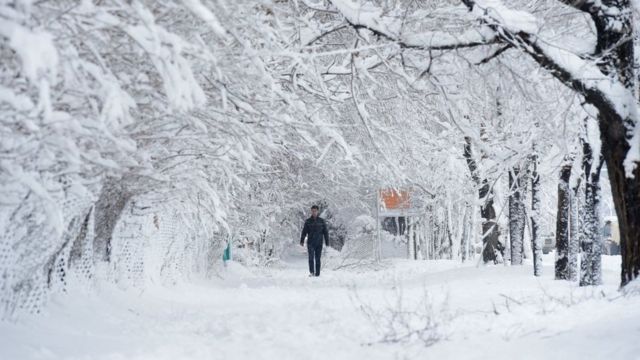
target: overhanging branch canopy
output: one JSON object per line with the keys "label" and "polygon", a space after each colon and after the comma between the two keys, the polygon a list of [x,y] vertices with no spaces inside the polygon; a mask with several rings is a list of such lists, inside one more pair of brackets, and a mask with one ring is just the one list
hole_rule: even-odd
{"label": "overhanging branch canopy", "polygon": [[[331,0],[332,4],[352,27],[367,29],[382,38],[395,42],[402,48],[429,50],[443,50],[464,48],[501,43],[506,43],[527,53],[540,65],[551,72],[555,77],[585,97],[590,102],[597,102],[599,107],[607,107],[624,119],[635,119],[637,106],[632,92],[616,79],[606,75],[589,55],[578,54],[538,37],[540,20],[529,12],[510,9],[498,0],[462,0],[474,17],[479,21],[480,25],[459,34],[437,31],[414,33],[403,33],[403,20],[399,17],[391,15],[370,3],[361,4],[348,0]],[[574,4],[580,10],[586,1]]]}

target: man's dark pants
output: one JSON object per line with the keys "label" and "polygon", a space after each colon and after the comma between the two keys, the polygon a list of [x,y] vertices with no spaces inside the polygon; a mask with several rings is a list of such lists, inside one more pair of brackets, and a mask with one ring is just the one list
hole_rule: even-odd
{"label": "man's dark pants", "polygon": [[[307,244],[309,264],[309,270],[310,274],[314,274],[316,276],[320,276],[321,258],[323,244],[322,241],[316,244],[309,242]],[[315,268],[314,265],[314,259],[315,261]]]}

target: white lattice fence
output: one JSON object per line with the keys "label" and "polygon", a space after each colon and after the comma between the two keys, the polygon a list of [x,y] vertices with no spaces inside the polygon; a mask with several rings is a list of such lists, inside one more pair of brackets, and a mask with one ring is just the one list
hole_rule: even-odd
{"label": "white lattice fence", "polygon": [[14,318],[22,312],[39,312],[46,303],[51,294],[65,290],[70,282],[87,284],[90,288],[94,281],[113,281],[124,287],[142,287],[149,281],[162,284],[174,284],[188,278],[195,272],[205,272],[219,261],[222,250],[222,243],[213,239],[211,225],[201,220],[197,213],[179,212],[169,205],[149,205],[139,198],[129,200],[120,215],[111,237],[109,262],[105,263],[94,251],[95,228],[94,209],[94,197],[87,189],[78,188],[65,190],[59,200],[61,231],[57,231],[50,214],[45,213],[42,200],[25,192],[22,203],[12,208],[6,207],[0,208],[0,222],[3,232],[0,237],[0,318]]}
{"label": "white lattice fence", "polygon": [[170,285],[187,279],[194,273],[207,273],[209,268],[219,262],[223,244],[209,235],[214,231],[205,231],[206,226],[210,226],[193,213],[178,212],[177,208],[165,205],[156,207],[144,204],[143,200],[138,199],[128,203],[115,229],[112,241],[112,275],[115,280],[126,285],[143,286],[145,281]]}
{"label": "white lattice fence", "polygon": [[38,312],[47,300],[50,293],[63,290],[71,272],[82,278],[90,278],[93,270],[90,259],[92,255],[91,245],[93,232],[87,228],[93,224],[92,211],[93,196],[86,188],[73,186],[59,192],[60,198],[52,200],[57,202],[60,213],[54,214],[46,211],[51,205],[51,200],[44,200],[26,189],[23,201],[13,208],[3,207],[1,211],[3,232],[0,238],[0,270],[2,277],[2,286],[0,290],[1,317],[12,317],[21,311]]}

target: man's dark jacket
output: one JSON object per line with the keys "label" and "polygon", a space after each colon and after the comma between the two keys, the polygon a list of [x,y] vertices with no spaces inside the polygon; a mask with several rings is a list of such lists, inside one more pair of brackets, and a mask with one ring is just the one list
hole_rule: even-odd
{"label": "man's dark jacket", "polygon": [[329,236],[327,226],[325,220],[319,217],[314,218],[310,216],[305,222],[301,236],[300,241],[300,245],[304,244],[304,239],[308,234],[308,244],[313,245],[322,245],[322,239],[324,236],[325,243],[328,247]]}

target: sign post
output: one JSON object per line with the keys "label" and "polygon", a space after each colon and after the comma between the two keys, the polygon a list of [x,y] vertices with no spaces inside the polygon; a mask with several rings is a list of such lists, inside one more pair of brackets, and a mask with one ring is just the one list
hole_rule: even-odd
{"label": "sign post", "polygon": [[[381,218],[391,217],[396,218],[403,217],[418,216],[421,214],[412,206],[411,195],[410,191],[406,189],[388,188],[378,190],[376,196],[376,212],[377,246],[376,259],[382,258],[382,243],[380,225]],[[408,236],[407,247],[407,256],[412,259],[416,258],[415,250],[417,249],[414,236],[412,236],[411,231],[407,231]]]}

